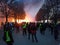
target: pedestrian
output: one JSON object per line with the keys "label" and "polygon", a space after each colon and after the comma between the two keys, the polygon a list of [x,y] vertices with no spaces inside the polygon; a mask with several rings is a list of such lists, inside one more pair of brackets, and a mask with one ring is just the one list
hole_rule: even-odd
{"label": "pedestrian", "polygon": [[31,32],[32,38],[32,42],[34,42],[34,37],[35,39],[35,41],[38,42],[36,34],[37,29],[36,31],[37,27],[35,24],[36,23],[31,23]]}
{"label": "pedestrian", "polygon": [[50,26],[49,26],[51,30],[51,36],[53,33],[53,24],[50,23]]}
{"label": "pedestrian", "polygon": [[45,34],[46,26],[44,23],[41,23],[40,26],[40,33],[44,35]]}
{"label": "pedestrian", "polygon": [[27,24],[24,22],[22,26],[23,32],[23,36],[27,35]]}
{"label": "pedestrian", "polygon": [[36,24],[37,26],[37,30],[40,26],[40,22],[37,22]]}
{"label": "pedestrian", "polygon": [[19,25],[16,21],[15,25],[16,33],[20,32],[19,31]]}
{"label": "pedestrian", "polygon": [[30,32],[31,28],[31,23],[29,23],[27,27],[28,34],[28,38],[30,41],[31,30]]}
{"label": "pedestrian", "polygon": [[6,23],[4,26],[4,34],[3,39],[7,44],[8,45],[13,45],[14,39],[13,41],[12,33],[10,29],[10,27],[9,23]]}
{"label": "pedestrian", "polygon": [[54,28],[54,37],[56,41],[58,38],[59,33],[57,29],[57,23]]}

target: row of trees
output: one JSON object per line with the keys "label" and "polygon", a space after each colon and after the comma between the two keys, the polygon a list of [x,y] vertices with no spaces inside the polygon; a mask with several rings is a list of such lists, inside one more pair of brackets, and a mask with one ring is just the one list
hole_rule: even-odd
{"label": "row of trees", "polygon": [[[22,1],[21,3],[14,0],[0,0],[0,5],[1,5],[1,7],[0,8],[1,8],[1,11],[4,14],[4,17],[6,17],[6,22],[8,22],[8,17],[12,17],[15,18],[15,21],[16,21],[16,19],[24,19],[25,18],[24,3],[23,3],[23,0]],[[2,7],[2,8],[1,7]]]}
{"label": "row of trees", "polygon": [[[58,12],[57,11],[58,11],[58,6],[60,3],[58,3],[59,2],[59,0],[45,0],[45,3],[39,11],[37,15],[36,18],[38,21],[41,20],[41,15],[44,21],[45,21],[45,18],[48,21],[49,19],[51,19],[51,17],[54,23],[56,24],[57,23],[57,19],[59,18],[57,17],[58,16]],[[38,16],[39,18],[37,18]],[[42,11],[42,14],[41,14]],[[53,11],[52,11],[53,10]],[[51,13],[51,14],[50,13]],[[40,16],[39,16],[40,15]],[[40,19],[39,18],[40,18]]]}

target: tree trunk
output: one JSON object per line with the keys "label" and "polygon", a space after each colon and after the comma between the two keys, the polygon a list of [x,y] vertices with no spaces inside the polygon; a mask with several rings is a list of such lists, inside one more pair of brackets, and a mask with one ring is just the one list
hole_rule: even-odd
{"label": "tree trunk", "polygon": [[6,13],[6,24],[8,21],[8,15],[6,11],[5,15]]}

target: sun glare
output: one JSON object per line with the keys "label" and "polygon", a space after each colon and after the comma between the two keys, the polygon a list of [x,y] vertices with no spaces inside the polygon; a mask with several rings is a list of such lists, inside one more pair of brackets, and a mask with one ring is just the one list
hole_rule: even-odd
{"label": "sun glare", "polygon": [[[28,13],[26,14],[25,19],[16,19],[16,21],[17,23],[22,23],[22,22],[34,22],[35,20],[33,17],[31,17],[31,15],[29,15]],[[15,22],[15,19],[14,18],[10,18],[9,21],[11,20],[11,22]],[[12,20],[11,19],[12,19]]]}
{"label": "sun glare", "polygon": [[26,16],[24,20],[18,19],[17,18],[17,23],[28,22],[34,22],[34,19],[30,16]]}

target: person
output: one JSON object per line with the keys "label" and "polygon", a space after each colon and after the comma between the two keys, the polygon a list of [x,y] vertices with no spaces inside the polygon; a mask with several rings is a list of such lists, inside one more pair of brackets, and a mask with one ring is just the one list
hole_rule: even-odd
{"label": "person", "polygon": [[23,32],[23,36],[26,35],[27,35],[27,30],[26,32],[27,28],[27,24],[24,22],[22,26]]}
{"label": "person", "polygon": [[40,33],[42,33],[42,23],[40,23],[39,26],[40,29]]}
{"label": "person", "polygon": [[37,29],[36,31],[37,27],[35,24],[36,23],[31,23],[31,32],[32,38],[32,42],[34,42],[34,37],[37,43],[38,42],[36,34]]}
{"label": "person", "polygon": [[27,27],[28,34],[28,38],[30,41],[31,30],[30,32],[31,29],[31,25],[30,27],[31,23],[29,23]]}
{"label": "person", "polygon": [[40,26],[40,33],[44,35],[45,34],[45,30],[46,28],[44,23],[41,23]]}
{"label": "person", "polygon": [[56,41],[58,39],[58,35],[59,33],[57,27],[57,23],[54,28],[54,37]]}
{"label": "person", "polygon": [[2,39],[3,27],[4,23],[2,22],[1,21],[0,32],[0,41]]}
{"label": "person", "polygon": [[16,21],[15,25],[16,33],[19,33],[19,25]]}
{"label": "person", "polygon": [[40,26],[40,22],[37,22],[36,24],[37,26],[37,30]]}
{"label": "person", "polygon": [[11,30],[10,32],[10,27],[9,23],[6,23],[4,26],[4,34],[3,39],[7,44],[8,45],[13,45],[14,40],[13,39]]}
{"label": "person", "polygon": [[51,22],[49,26],[51,30],[51,35],[53,35],[53,24]]}

